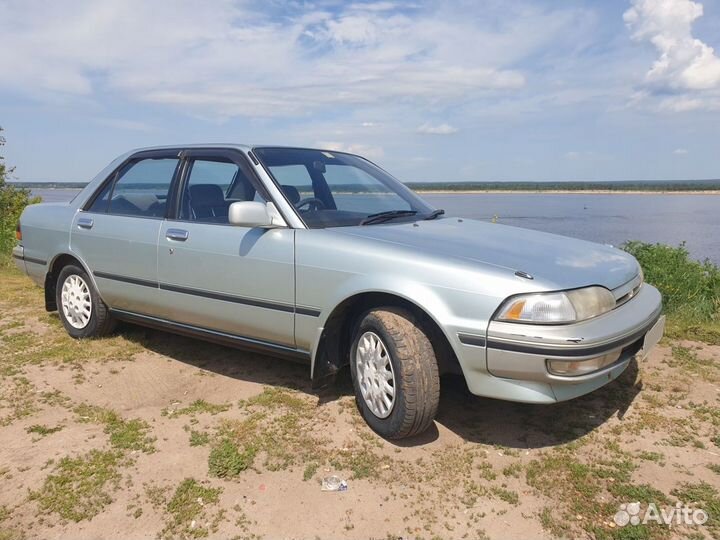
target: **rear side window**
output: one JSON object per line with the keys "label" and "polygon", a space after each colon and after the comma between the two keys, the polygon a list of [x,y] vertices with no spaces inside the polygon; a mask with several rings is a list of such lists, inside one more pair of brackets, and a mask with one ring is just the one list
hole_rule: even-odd
{"label": "rear side window", "polygon": [[115,181],[109,203],[108,213],[112,214],[149,217],[164,217],[167,204],[169,190],[179,162],[178,158],[162,158],[160,159],[145,159],[132,163],[122,171],[119,178]]}

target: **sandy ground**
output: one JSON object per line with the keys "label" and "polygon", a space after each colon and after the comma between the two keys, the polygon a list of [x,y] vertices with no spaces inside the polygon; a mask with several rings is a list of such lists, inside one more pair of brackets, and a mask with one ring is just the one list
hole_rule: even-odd
{"label": "sandy ground", "polygon": [[[646,497],[674,503],[685,485],[706,485],[714,498],[720,485],[720,415],[717,370],[720,348],[689,343],[665,344],[610,385],[584,398],[552,406],[529,406],[469,396],[461,380],[443,380],[440,412],[433,428],[418,438],[398,443],[383,441],[366,428],[356,411],[347,377],[331,390],[311,391],[306,366],[125,325],[112,338],[78,344],[65,336],[56,316],[43,313],[40,292],[16,277],[3,280],[0,302],[2,389],[0,401],[0,538],[326,538],[484,538],[623,537],[612,519],[619,504]],[[209,458],[222,439],[257,449],[248,467],[222,479],[210,473]],[[146,448],[114,442],[109,422],[96,420],[81,408],[90,405],[114,411],[121,422],[139,419]],[[643,537],[707,538],[719,534],[715,526],[642,528]],[[118,458],[109,481],[102,480],[106,469],[83,469],[93,449]],[[321,492],[321,479],[335,473],[349,482],[345,492]],[[193,491],[185,502],[178,495],[186,478],[218,495]],[[76,471],[63,476],[65,457],[75,459]],[[671,350],[670,344],[690,352],[690,360]],[[208,435],[192,446],[192,433]]]}

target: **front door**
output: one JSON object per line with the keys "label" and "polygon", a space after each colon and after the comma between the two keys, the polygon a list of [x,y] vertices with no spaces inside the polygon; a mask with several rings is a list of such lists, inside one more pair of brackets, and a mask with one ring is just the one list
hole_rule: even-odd
{"label": "front door", "polygon": [[232,226],[228,221],[228,208],[232,202],[242,200],[264,201],[267,197],[242,155],[236,151],[195,150],[187,152],[185,172],[180,185],[177,218],[162,223],[158,243],[158,278],[161,297],[166,308],[165,318],[206,330],[216,331],[264,343],[294,347],[294,304],[295,298],[294,255],[294,231],[290,229],[267,229]]}
{"label": "front door", "polygon": [[72,249],[87,265],[92,273],[101,296],[111,308],[147,315],[158,315],[161,311],[157,275],[157,239],[166,210],[171,183],[178,172],[179,158],[171,153],[150,151],[136,156],[117,170],[86,208],[76,214],[72,227],[70,241]]}

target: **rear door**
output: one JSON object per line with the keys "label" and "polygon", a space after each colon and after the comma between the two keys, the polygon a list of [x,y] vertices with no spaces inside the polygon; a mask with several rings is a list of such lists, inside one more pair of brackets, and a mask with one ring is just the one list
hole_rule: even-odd
{"label": "rear door", "polygon": [[137,154],[115,171],[85,208],[76,214],[71,233],[71,247],[86,263],[93,274],[101,296],[111,308],[149,315],[158,315],[161,311],[157,274],[157,241],[161,225],[166,214],[171,184],[178,174],[180,161],[177,151],[151,151]]}
{"label": "rear door", "polygon": [[288,228],[276,229],[249,228],[230,225],[228,221],[228,209],[231,202],[245,200],[266,201],[268,196],[241,152],[234,150],[198,150],[185,151],[184,174],[179,186],[175,218],[162,223],[158,243],[158,277],[161,297],[166,310],[165,318],[207,330],[217,331],[273,345],[294,346],[294,313],[295,291],[294,260],[294,231]]}

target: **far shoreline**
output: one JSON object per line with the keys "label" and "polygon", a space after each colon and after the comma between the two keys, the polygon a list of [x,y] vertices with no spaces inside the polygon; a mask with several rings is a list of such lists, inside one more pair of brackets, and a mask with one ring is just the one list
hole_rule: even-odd
{"label": "far shoreline", "polygon": [[[410,187],[415,193],[426,195],[469,195],[492,194],[529,194],[538,195],[542,194],[563,195],[575,194],[596,195],[720,195],[720,190],[594,190],[576,189],[572,190],[552,189],[540,189],[536,190],[526,189],[476,189],[458,190],[436,189],[414,189]],[[79,187],[52,186],[54,187],[25,187],[33,191],[80,191],[85,188]]]}

